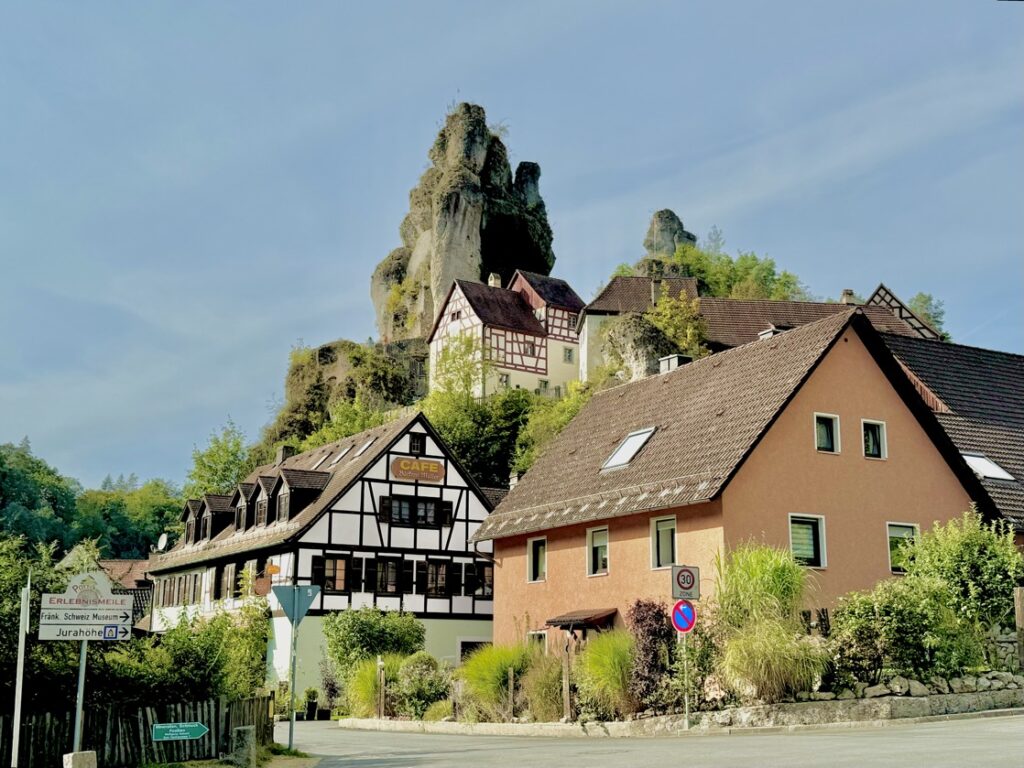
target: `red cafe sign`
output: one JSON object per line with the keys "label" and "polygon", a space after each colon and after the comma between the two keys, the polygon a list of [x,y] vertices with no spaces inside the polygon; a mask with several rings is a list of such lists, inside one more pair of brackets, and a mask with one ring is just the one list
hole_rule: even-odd
{"label": "red cafe sign", "polygon": [[392,478],[403,480],[412,480],[430,483],[442,483],[445,476],[445,467],[443,461],[411,457],[400,457],[392,460],[390,467]]}

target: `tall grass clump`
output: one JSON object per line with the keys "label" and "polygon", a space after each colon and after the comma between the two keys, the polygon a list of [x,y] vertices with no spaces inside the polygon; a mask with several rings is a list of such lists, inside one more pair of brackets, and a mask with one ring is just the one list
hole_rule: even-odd
{"label": "tall grass clump", "polygon": [[[376,716],[379,691],[377,658],[363,660],[355,664],[352,668],[347,681],[346,692],[350,713],[355,717],[371,718]],[[397,691],[400,671],[404,656],[396,654],[385,654],[383,657],[386,692],[385,701],[385,716],[390,717],[396,715],[398,702]]]}
{"label": "tall grass clump", "polygon": [[546,655],[537,651],[531,658],[529,668],[523,677],[521,688],[528,712],[534,721],[543,722],[551,722],[559,720],[563,715],[563,661],[558,655]]}
{"label": "tall grass clump", "polygon": [[736,548],[725,558],[717,557],[716,610],[723,642],[718,663],[718,672],[728,687],[742,699],[776,703],[787,695],[811,688],[827,669],[828,653],[822,646],[803,632],[799,616],[807,587],[807,573],[788,550],[749,544]]}
{"label": "tall grass clump", "polygon": [[635,654],[635,642],[633,636],[625,630],[615,630],[600,633],[590,638],[575,664],[581,709],[600,719],[606,719],[633,714],[637,709],[637,703],[630,690]]}
{"label": "tall grass clump", "polygon": [[492,721],[501,721],[508,718],[511,700],[516,691],[509,691],[508,685],[509,669],[513,670],[514,685],[518,684],[528,668],[531,655],[530,649],[525,645],[497,646],[483,646],[468,657],[459,670],[460,677],[464,684],[465,705],[472,717]]}

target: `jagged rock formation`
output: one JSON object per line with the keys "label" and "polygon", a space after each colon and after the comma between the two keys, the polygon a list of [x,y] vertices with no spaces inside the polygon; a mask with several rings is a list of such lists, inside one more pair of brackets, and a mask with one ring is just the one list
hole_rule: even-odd
{"label": "jagged rock formation", "polygon": [[674,277],[682,276],[678,267],[666,260],[672,256],[680,245],[696,245],[697,238],[694,234],[686,230],[680,218],[670,209],[656,211],[653,216],[643,243],[646,253],[635,266],[636,274],[642,276],[657,277],[655,276]]}
{"label": "jagged rock formation", "polygon": [[658,373],[660,358],[680,352],[677,346],[658,328],[651,323],[643,314],[627,313],[611,319],[602,330],[604,337],[603,354],[609,365],[617,377],[626,381],[636,381]]}
{"label": "jagged rock formation", "polygon": [[432,163],[410,194],[410,208],[399,229],[402,245],[391,252],[376,268],[371,279],[371,293],[381,340],[390,341],[423,337],[430,331],[437,309],[455,279],[483,281],[494,271],[507,283],[517,268],[549,275],[553,265],[552,234],[539,190],[540,167],[535,163],[521,162],[513,177],[506,149],[500,138],[488,129],[484,108],[462,102],[448,116],[428,155]]}

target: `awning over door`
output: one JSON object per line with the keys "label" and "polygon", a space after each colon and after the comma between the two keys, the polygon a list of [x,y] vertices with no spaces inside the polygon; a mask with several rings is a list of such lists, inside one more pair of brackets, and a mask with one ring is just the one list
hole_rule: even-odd
{"label": "awning over door", "polygon": [[610,609],[599,609],[583,610],[566,613],[547,620],[546,625],[552,627],[556,627],[564,629],[585,628],[601,629],[610,626],[618,609],[612,608]]}

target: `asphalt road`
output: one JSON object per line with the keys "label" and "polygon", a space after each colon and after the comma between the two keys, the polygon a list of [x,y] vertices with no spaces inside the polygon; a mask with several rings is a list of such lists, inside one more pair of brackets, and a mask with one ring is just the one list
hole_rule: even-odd
{"label": "asphalt road", "polygon": [[[534,738],[436,735],[347,731],[328,722],[296,723],[296,748],[325,758],[318,768],[418,768],[430,766],[508,767],[529,768],[533,766],[608,768],[733,768],[737,767],[794,768],[809,766],[876,768],[944,767],[1024,768],[1024,715],[916,724],[776,733],[696,734],[678,737],[622,739]],[[276,729],[276,741],[287,743],[287,724]]]}

